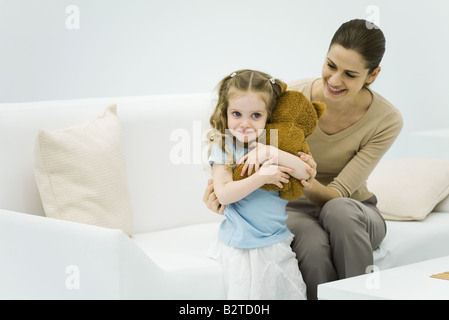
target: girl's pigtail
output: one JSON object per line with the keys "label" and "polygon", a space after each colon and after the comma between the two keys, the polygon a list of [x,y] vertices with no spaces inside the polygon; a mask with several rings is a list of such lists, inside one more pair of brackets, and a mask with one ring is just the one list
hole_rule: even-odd
{"label": "girl's pigtail", "polygon": [[279,99],[280,96],[287,91],[287,84],[280,80],[279,79],[271,78],[270,80],[273,86],[273,91],[275,100]]}
{"label": "girl's pigtail", "polygon": [[269,124],[272,120],[272,113],[276,106],[279,99],[287,90],[287,84],[280,80],[278,79],[272,78],[268,81],[270,81],[272,85],[272,97],[269,110],[268,119]]}

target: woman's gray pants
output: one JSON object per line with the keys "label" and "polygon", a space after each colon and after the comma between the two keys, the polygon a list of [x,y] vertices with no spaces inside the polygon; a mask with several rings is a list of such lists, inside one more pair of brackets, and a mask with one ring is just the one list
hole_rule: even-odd
{"label": "woman's gray pants", "polygon": [[374,196],[363,202],[348,198],[338,198],[330,200],[321,208],[306,200],[301,199],[289,202],[287,209],[289,215],[287,221],[288,227],[295,236],[291,246],[296,255],[303,278],[307,286],[308,299],[316,299],[318,284],[363,274],[367,272],[367,268],[373,265],[373,252],[380,244],[386,235],[386,225],[376,205],[378,200]]}

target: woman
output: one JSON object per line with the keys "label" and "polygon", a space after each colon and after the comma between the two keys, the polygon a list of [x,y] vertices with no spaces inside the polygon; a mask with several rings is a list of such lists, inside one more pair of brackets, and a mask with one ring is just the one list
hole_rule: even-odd
{"label": "woman", "polygon": [[[301,80],[289,84],[289,90],[299,90],[312,101],[320,101],[326,103],[326,111],[320,119],[317,129],[307,140],[312,154],[300,154],[300,158],[310,165],[310,178],[302,181],[305,197],[289,203],[287,208],[289,216],[287,223],[295,237],[292,243],[292,248],[296,254],[300,270],[307,285],[308,299],[317,299],[317,284],[363,274],[373,263],[373,251],[379,246],[386,233],[386,225],[376,206],[377,198],[367,189],[366,180],[376,165],[398,136],[402,128],[402,118],[398,110],[391,105],[387,100],[369,88],[381,71],[380,65],[385,49],[385,39],[381,30],[364,20],[351,20],[340,27],[332,38],[322,70],[322,78]],[[203,200],[211,210],[222,214],[223,207],[218,202],[209,181]]]}

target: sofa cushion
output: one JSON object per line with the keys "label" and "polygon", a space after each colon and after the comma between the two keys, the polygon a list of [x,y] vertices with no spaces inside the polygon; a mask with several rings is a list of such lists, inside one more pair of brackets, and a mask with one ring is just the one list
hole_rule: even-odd
{"label": "sofa cushion", "polygon": [[449,211],[444,212],[433,212],[421,221],[386,221],[387,227],[387,231],[386,236],[378,248],[373,253],[374,261],[374,265],[381,270],[400,266],[449,255],[449,246],[446,245],[449,241]]}
{"label": "sofa cushion", "polygon": [[85,124],[74,126],[61,130],[50,131],[40,130],[36,142],[35,151],[34,174],[46,216],[105,227],[117,229],[121,229],[129,235],[132,235],[132,213],[127,182],[125,161],[121,125],[116,112],[116,105],[107,108],[104,114]]}
{"label": "sofa cushion", "polygon": [[385,219],[392,220],[423,220],[436,206],[441,201],[449,195],[449,162],[437,159],[417,158],[402,159],[385,161],[380,162],[371,175],[368,180],[368,188],[378,197],[378,207]]}
{"label": "sofa cushion", "polygon": [[219,223],[213,222],[186,226],[165,230],[144,233],[134,234],[132,239],[137,245],[164,273],[164,280],[168,294],[171,299],[226,299],[221,264],[208,256],[208,251],[211,240],[218,235]]}
{"label": "sofa cushion", "polygon": [[438,212],[449,212],[449,195],[445,198],[435,207],[433,211]]}

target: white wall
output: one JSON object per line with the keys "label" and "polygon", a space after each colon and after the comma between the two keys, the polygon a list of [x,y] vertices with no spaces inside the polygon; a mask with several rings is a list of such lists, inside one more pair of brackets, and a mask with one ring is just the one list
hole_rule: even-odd
{"label": "white wall", "polygon": [[[223,76],[239,68],[257,68],[287,81],[299,78],[319,76],[330,39],[340,24],[353,18],[377,19],[387,39],[387,50],[383,61],[381,74],[372,87],[398,107],[404,116],[405,128],[394,150],[404,153],[416,148],[408,136],[411,132],[449,127],[449,109],[446,105],[446,96],[449,91],[448,24],[449,0],[344,0],[336,1],[276,0],[163,0],[0,0],[0,102],[13,102],[94,97],[201,92],[211,91]],[[77,22],[75,12],[66,10],[71,4],[79,8],[79,29],[68,29],[65,22]],[[417,154],[423,152],[423,146],[416,145]],[[373,4],[377,10],[366,11]]]}

